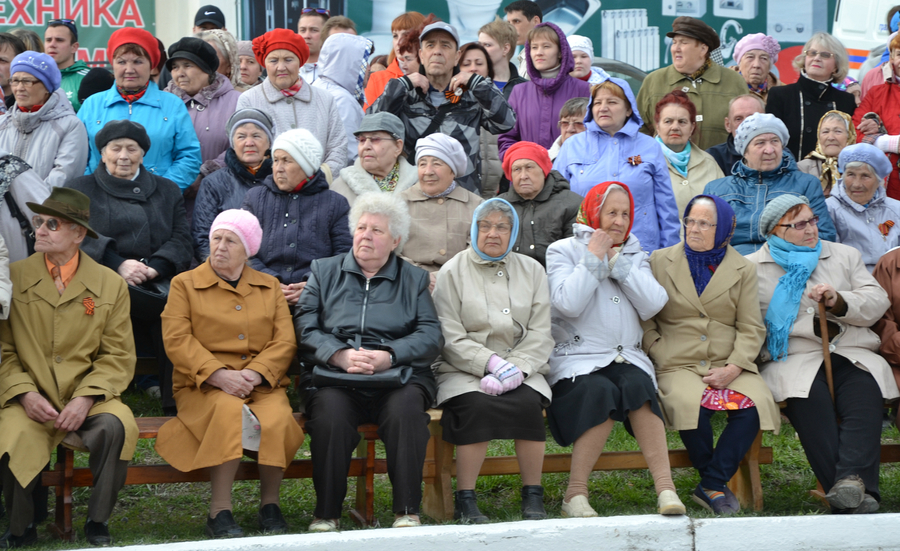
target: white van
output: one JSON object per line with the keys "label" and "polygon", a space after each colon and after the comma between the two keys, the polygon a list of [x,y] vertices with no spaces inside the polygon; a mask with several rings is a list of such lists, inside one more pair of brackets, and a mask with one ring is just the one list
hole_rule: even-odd
{"label": "white van", "polygon": [[879,57],[885,46],[890,34],[886,24],[886,18],[888,13],[895,5],[900,4],[900,0],[838,0],[835,11],[832,35],[843,43],[848,51],[850,63],[850,77],[859,78],[858,73],[860,68],[866,60],[871,50],[877,49]]}

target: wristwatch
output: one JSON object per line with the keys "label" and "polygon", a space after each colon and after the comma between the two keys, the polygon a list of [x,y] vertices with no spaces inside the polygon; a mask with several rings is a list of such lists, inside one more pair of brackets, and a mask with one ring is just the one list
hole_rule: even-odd
{"label": "wristwatch", "polygon": [[389,352],[390,363],[391,367],[395,366],[396,364],[396,358],[392,350],[387,351]]}

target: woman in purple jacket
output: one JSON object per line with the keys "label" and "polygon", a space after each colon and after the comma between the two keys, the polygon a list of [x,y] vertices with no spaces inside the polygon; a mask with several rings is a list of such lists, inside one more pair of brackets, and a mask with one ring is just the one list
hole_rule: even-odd
{"label": "woman in purple jacket", "polygon": [[569,99],[580,97],[590,97],[590,84],[569,75],[574,68],[574,59],[565,35],[560,28],[551,23],[540,23],[530,31],[525,45],[527,70],[530,80],[517,86],[511,93],[508,102],[516,113],[516,124],[511,130],[499,136],[498,143],[501,161],[510,146],[520,141],[531,141],[549,150],[560,133],[557,123],[562,106]]}

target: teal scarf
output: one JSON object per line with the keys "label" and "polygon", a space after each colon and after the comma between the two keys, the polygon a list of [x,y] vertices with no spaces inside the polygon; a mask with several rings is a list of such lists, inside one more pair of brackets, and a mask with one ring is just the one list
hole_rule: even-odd
{"label": "teal scarf", "polygon": [[767,332],[767,347],[774,361],[785,361],[788,353],[788,340],[798,313],[800,302],[810,276],[816,268],[822,248],[821,241],[813,248],[794,245],[772,234],[768,239],[769,251],[774,261],[787,272],[780,278],[770,301],[765,320]]}
{"label": "teal scarf", "polygon": [[687,177],[688,171],[688,165],[690,158],[691,148],[691,144],[689,141],[681,152],[679,153],[672,151],[657,135],[656,140],[661,145],[664,155],[674,169],[684,177]]}

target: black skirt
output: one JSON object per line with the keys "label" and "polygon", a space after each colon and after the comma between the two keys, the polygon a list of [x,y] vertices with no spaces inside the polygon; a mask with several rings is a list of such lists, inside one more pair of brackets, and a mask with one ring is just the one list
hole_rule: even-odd
{"label": "black skirt", "polygon": [[547,411],[548,422],[552,436],[562,446],[570,446],[586,431],[605,422],[610,418],[616,421],[624,422],[627,430],[631,433],[628,413],[641,408],[648,401],[652,411],[662,419],[662,415],[658,402],[655,388],[651,377],[639,367],[626,363],[614,363],[588,374],[560,380],[552,388],[553,393],[552,402]]}
{"label": "black skirt", "polygon": [[546,441],[546,434],[543,413],[547,400],[538,392],[523,383],[515,389],[499,396],[493,396],[480,392],[468,392],[457,396],[445,402],[442,406],[443,411],[441,421],[444,440],[455,445],[465,445],[495,440],[517,440]]}

